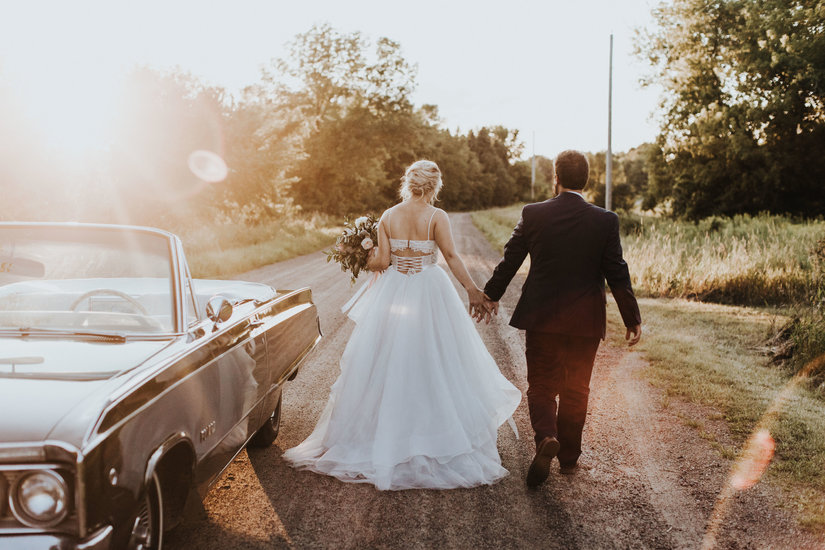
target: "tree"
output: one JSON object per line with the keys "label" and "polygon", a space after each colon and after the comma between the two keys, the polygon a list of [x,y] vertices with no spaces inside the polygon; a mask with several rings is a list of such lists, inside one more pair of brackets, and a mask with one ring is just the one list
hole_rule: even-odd
{"label": "tree", "polygon": [[653,70],[647,81],[660,83],[665,90],[661,105],[661,131],[656,143],[662,154],[652,156],[651,193],[646,200],[669,201],[675,214],[693,218],[716,214],[768,211],[815,215],[825,210],[825,194],[820,190],[825,177],[825,13],[820,2],[812,0],[677,0],[659,5],[653,12],[657,27],[638,36],[637,53],[650,61]]}
{"label": "tree", "polygon": [[395,182],[387,177],[386,169],[412,139],[416,128],[415,118],[409,96],[414,87],[415,67],[404,60],[398,44],[386,38],[379,39],[374,46],[359,33],[341,33],[326,25],[312,27],[292,42],[288,59],[275,61],[275,69],[283,78],[279,79],[271,72],[265,72],[264,78],[280,107],[299,110],[304,120],[301,157],[290,172],[295,178],[291,193],[303,207],[335,214],[354,213],[386,206]]}
{"label": "tree", "polygon": [[471,210],[485,206],[480,191],[482,183],[482,167],[477,156],[470,147],[467,136],[452,133],[448,130],[436,127],[431,117],[420,128],[413,156],[405,159],[406,165],[417,158],[424,158],[437,162],[442,174],[443,187],[440,193],[438,206],[450,210]]}
{"label": "tree", "polygon": [[399,179],[408,165],[420,158],[427,158],[439,164],[445,185],[438,205],[451,209],[468,209],[509,204],[529,194],[529,178],[516,163],[522,148],[517,132],[499,126],[481,129],[465,136],[442,129],[436,106],[426,105],[415,109],[409,97],[415,85],[416,68],[402,57],[399,44],[383,37],[373,44],[359,33],[342,33],[327,25],[313,27],[293,40],[287,59],[277,60],[265,73],[261,93],[281,109],[298,113],[303,122],[296,130],[301,149],[287,173],[291,178],[290,194],[302,208],[340,215],[382,210],[397,201]]}
{"label": "tree", "polygon": [[[524,145],[518,140],[518,130],[510,130],[501,126],[497,126],[489,129],[484,127],[476,132],[471,131],[468,135],[468,143],[470,148],[477,156],[482,168],[480,193],[482,205],[491,206],[501,206],[511,204],[521,198],[525,192],[523,179],[520,184],[517,180],[517,169],[513,167],[513,163],[521,154]],[[529,178],[526,182],[526,189],[529,194]]]}

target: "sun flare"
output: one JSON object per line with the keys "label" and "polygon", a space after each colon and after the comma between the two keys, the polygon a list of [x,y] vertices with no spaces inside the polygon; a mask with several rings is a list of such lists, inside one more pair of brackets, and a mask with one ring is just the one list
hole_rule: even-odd
{"label": "sun flare", "polygon": [[31,58],[25,71],[8,75],[8,82],[16,97],[23,123],[44,140],[44,147],[53,148],[66,155],[81,155],[105,148],[112,131],[111,122],[120,92],[122,77],[117,71],[110,70],[90,59],[84,60],[76,58],[72,61],[53,59],[47,61]]}

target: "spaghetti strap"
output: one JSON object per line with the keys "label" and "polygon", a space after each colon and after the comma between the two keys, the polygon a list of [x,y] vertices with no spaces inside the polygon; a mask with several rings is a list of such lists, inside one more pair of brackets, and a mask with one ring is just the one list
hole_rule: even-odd
{"label": "spaghetti strap", "polygon": [[430,237],[430,227],[435,214],[437,211],[437,209],[435,209],[428,223],[427,238],[427,240],[431,240]]}
{"label": "spaghetti strap", "polygon": [[385,213],[385,223],[386,229],[388,236],[388,238],[391,238],[390,229],[389,216],[390,218],[390,209],[388,209]]}

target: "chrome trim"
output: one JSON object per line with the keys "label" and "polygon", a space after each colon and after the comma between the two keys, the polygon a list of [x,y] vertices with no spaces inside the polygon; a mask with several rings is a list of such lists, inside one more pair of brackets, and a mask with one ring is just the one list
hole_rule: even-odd
{"label": "chrome trim", "polygon": [[85,478],[85,456],[80,454],[77,461],[75,475],[75,511],[78,522],[78,532],[81,537],[86,536],[88,527],[87,522],[87,514],[85,498],[86,498],[86,487],[84,482]]}
{"label": "chrome trim", "polygon": [[[26,472],[19,476],[9,490],[9,502],[13,516],[21,523],[29,527],[35,528],[46,529],[56,526],[66,519],[69,514],[69,505],[72,499],[69,493],[69,487],[64,477],[59,474],[53,468],[29,468],[29,470],[38,470]],[[31,518],[22,505],[18,502],[19,496],[17,492],[20,486],[28,477],[37,473],[46,474],[55,479],[62,488],[66,497],[66,504],[63,511],[59,516],[52,520],[47,522],[39,522]]]}
{"label": "chrome trim", "polygon": [[21,463],[11,464],[0,464],[0,471],[35,471],[46,470],[65,469],[66,465],[58,463],[48,462],[50,463],[34,464]]}
{"label": "chrome trim", "polygon": [[109,229],[124,230],[156,234],[169,238],[176,236],[172,233],[155,227],[128,225],[75,222],[4,222],[0,221],[0,227],[18,227],[22,228],[31,227],[52,227],[56,228],[67,227],[75,227],[97,229]]}
{"label": "chrome trim", "polygon": [[184,311],[182,271],[181,263],[186,263],[181,261],[182,247],[177,236],[172,235],[171,239],[169,239],[169,250],[172,267],[172,286],[173,302],[174,308],[173,317],[175,321],[174,326],[176,332],[184,332],[186,325],[184,322]]}
{"label": "chrome trim", "polygon": [[[190,354],[211,343],[212,339],[223,334],[243,322],[247,321],[247,316],[236,322],[222,327],[201,342],[197,343],[194,347],[188,347],[138,378],[131,381],[118,390],[119,396],[105,407],[84,437],[82,448],[85,454],[98,445],[112,432],[117,429],[128,420],[148,407],[164,395],[189,378],[193,373],[179,380],[123,418],[102,433],[96,433],[98,427],[107,414],[138,387],[159,374],[182,357]],[[271,306],[274,300],[281,301],[298,294],[305,292],[310,287],[305,287],[274,298],[266,302],[253,310],[252,314]],[[291,310],[295,307],[303,307],[302,310],[315,305],[311,300],[303,304],[299,304],[280,313],[276,317]],[[203,365],[205,367],[222,358],[232,350],[227,350]],[[237,345],[242,345],[256,337],[252,336],[242,341]]]}
{"label": "chrome trim", "polygon": [[27,444],[0,444],[0,460],[9,459],[43,461],[46,459],[45,449],[42,444],[33,445]]}
{"label": "chrome trim", "polygon": [[[158,507],[159,512],[164,511],[162,488],[158,477],[153,471],[152,480],[155,484],[156,492],[157,493]],[[158,513],[158,524],[156,527],[158,533],[157,548],[163,548],[164,526],[164,513]]]}
{"label": "chrome trim", "polygon": [[[78,448],[66,442],[55,440],[46,440],[37,442],[4,443],[0,443],[0,460],[11,460],[17,463],[24,463],[31,467],[36,464],[45,461],[76,465],[83,455]],[[0,469],[5,464],[0,461]]]}
{"label": "chrome trim", "polygon": [[[189,313],[185,305],[186,299],[183,300],[183,310],[185,317],[185,323],[183,326],[190,328],[201,321],[200,314],[200,306],[197,295],[194,291],[193,277],[191,275],[191,271],[188,266],[188,262],[183,262],[184,271],[182,275],[182,283],[188,282],[189,293],[194,305],[195,313],[194,319],[189,319]],[[178,237],[177,242],[179,249],[179,254],[184,258],[186,257],[184,252],[182,243]],[[186,288],[187,284],[182,284],[182,289]]]}

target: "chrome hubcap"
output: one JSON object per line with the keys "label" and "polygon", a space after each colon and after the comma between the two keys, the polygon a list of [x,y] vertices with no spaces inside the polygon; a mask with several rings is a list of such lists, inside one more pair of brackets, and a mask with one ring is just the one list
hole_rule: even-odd
{"label": "chrome hubcap", "polygon": [[128,547],[131,550],[149,550],[152,537],[152,529],[149,505],[149,499],[147,495],[134,522],[132,529]]}

